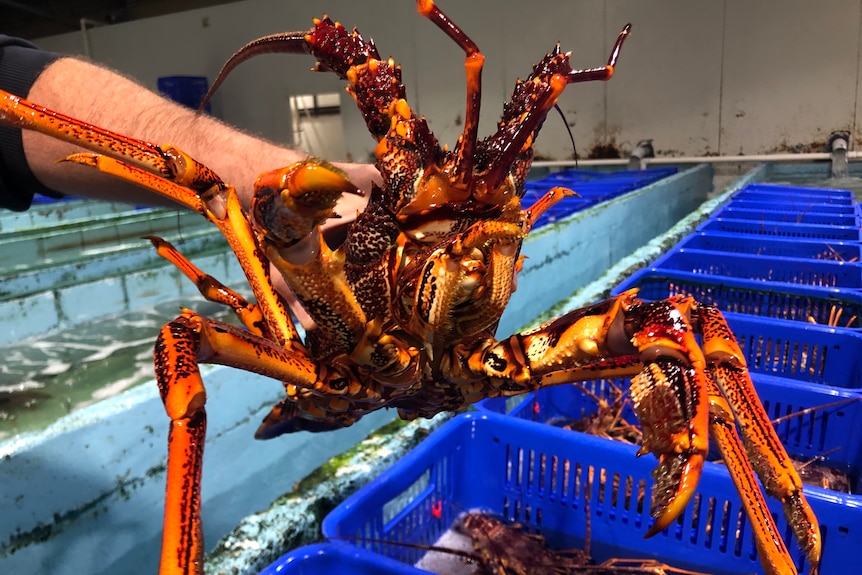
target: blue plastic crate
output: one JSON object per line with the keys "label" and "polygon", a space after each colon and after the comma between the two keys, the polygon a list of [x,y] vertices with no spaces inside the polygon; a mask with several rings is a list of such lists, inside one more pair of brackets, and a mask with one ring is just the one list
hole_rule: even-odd
{"label": "blue plastic crate", "polygon": [[[766,411],[771,419],[778,420],[776,430],[789,455],[801,463],[823,456],[822,462],[832,469],[847,473],[854,499],[862,503],[862,397],[858,392],[831,389],[753,373],[753,381]],[[527,395],[526,399],[510,411],[504,411],[501,401],[481,406],[481,410],[504,413],[516,418],[560,427],[596,414],[599,410],[596,401],[575,385],[565,384],[541,389]],[[617,398],[615,388],[625,393],[631,384],[628,378],[583,381],[581,386],[600,399],[612,402]],[[638,425],[631,402],[626,400],[621,415],[627,423]],[[794,414],[801,414],[796,417],[786,417]],[[721,458],[716,452],[714,459]],[[801,413],[816,408],[822,409]]]}
{"label": "blue plastic crate", "polygon": [[581,181],[585,182],[596,178],[600,178],[606,176],[605,172],[574,169],[566,169],[548,174],[544,179],[560,181],[564,180],[573,181]]}
{"label": "blue plastic crate", "polygon": [[622,181],[635,181],[639,182],[650,181],[654,181],[674,174],[678,172],[678,168],[671,166],[656,167],[639,170],[596,171],[576,169],[566,169],[551,173],[544,179],[553,180],[564,180],[585,181],[600,180],[609,181],[613,180]]}
{"label": "blue plastic crate", "polygon": [[658,300],[674,295],[690,295],[700,302],[716,305],[721,311],[810,323],[811,322],[826,326],[840,312],[839,322],[835,324],[843,328],[862,328],[862,295],[856,291],[754,281],[679,271],[646,268],[633,274],[613,290],[612,294],[618,294],[627,289],[639,288],[639,297],[646,300]]}
{"label": "blue plastic crate", "polygon": [[716,218],[743,220],[749,220],[768,223],[779,222],[791,224],[808,224],[851,227],[857,225],[855,214],[836,214],[813,212],[805,212],[743,209],[732,206],[722,209],[712,216]]}
{"label": "blue plastic crate", "polygon": [[[209,86],[207,78],[202,76],[165,76],[157,78],[157,87],[159,92],[170,99],[192,109],[197,109],[202,101],[208,90]],[[211,107],[208,103],[205,109],[207,112],[211,112]]]}
{"label": "blue plastic crate", "polygon": [[734,198],[753,197],[758,195],[770,198],[778,196],[785,198],[791,197],[795,199],[810,198],[828,203],[853,203],[853,192],[849,190],[826,188],[819,188],[800,186],[792,186],[776,184],[765,184],[759,183],[749,185],[734,194]]}
{"label": "blue plastic crate", "polygon": [[284,555],[260,572],[260,575],[324,575],[328,574],[359,575],[416,575],[422,572],[397,561],[371,553],[363,549],[340,542],[309,545],[296,549]]}
{"label": "blue plastic crate", "polygon": [[754,189],[747,187],[737,192],[732,196],[733,200],[739,200],[765,202],[771,203],[780,202],[790,199],[795,202],[806,202],[823,203],[847,207],[852,205],[853,201],[852,196],[843,195],[833,195],[826,193],[796,193],[788,194],[783,192]]}
{"label": "blue plastic crate", "polygon": [[[728,312],[726,318],[744,354],[751,373],[788,379],[803,383],[862,391],[862,332],[800,322],[793,322]],[[833,388],[829,393],[838,393]]]}
{"label": "blue plastic crate", "polygon": [[80,197],[70,196],[64,196],[56,198],[42,195],[40,194],[35,194],[32,200],[32,204],[36,205],[41,204],[50,204],[63,202],[68,201],[80,200]]}
{"label": "blue plastic crate", "polygon": [[731,277],[762,282],[772,282],[830,288],[855,289],[862,289],[862,264],[856,263],[783,257],[773,257],[767,258],[751,255],[727,253],[693,249],[674,249],[657,260],[651,267],[655,269],[663,269],[715,276]]}
{"label": "blue plastic crate", "polygon": [[786,239],[750,236],[726,233],[694,232],[678,243],[676,247],[682,249],[693,249],[742,254],[765,257],[786,257],[853,262],[862,261],[862,244],[842,241],[816,241],[800,239]]}
{"label": "blue plastic crate", "polygon": [[[459,415],[433,434],[399,462],[338,506],[323,522],[323,534],[331,540],[352,540],[355,544],[412,565],[421,557],[422,551],[380,541],[397,541],[429,544],[437,540],[464,509],[483,509],[541,532],[555,549],[582,548],[589,516],[591,553],[598,562],[614,557],[649,557],[683,568],[705,571],[719,575],[763,572],[745,519],[740,512],[741,503],[724,466],[707,462],[693,501],[675,524],[651,539],[642,538],[651,523],[648,506],[651,487],[650,473],[657,463],[653,457],[635,458],[637,447],[500,415],[488,413]],[[821,574],[830,575],[846,572],[845,561],[856,553],[862,532],[862,509],[854,498],[812,487],[807,496],[823,527],[824,551]],[[791,535],[778,502],[769,501],[781,533]],[[807,567],[794,541],[788,546],[802,573]],[[634,496],[625,496],[625,485],[631,488]]]}
{"label": "blue plastic crate", "polygon": [[642,181],[649,180],[653,181],[676,174],[679,168],[672,166],[664,166],[662,167],[652,167],[644,169],[622,170],[611,172],[606,176],[610,179],[625,179]]}
{"label": "blue plastic crate", "polygon": [[761,201],[741,199],[731,199],[724,207],[740,209],[763,211],[773,211],[799,213],[820,213],[856,216],[856,211],[853,205],[835,204],[799,200],[791,196],[770,201]]}
{"label": "blue plastic crate", "polygon": [[843,226],[812,224],[797,224],[789,223],[718,218],[712,217],[697,227],[697,231],[728,233],[757,236],[770,236],[792,238],[847,241],[861,241],[860,228],[856,226]]}
{"label": "blue plastic crate", "polygon": [[528,206],[551,188],[557,186],[566,187],[575,191],[579,197],[564,198],[540,217],[534,225],[534,229],[566,218],[574,213],[640,188],[675,173],[677,169],[673,167],[633,171],[628,171],[605,173],[580,170],[567,170],[553,173],[539,180],[528,181],[525,185],[525,191],[522,202],[522,206]]}

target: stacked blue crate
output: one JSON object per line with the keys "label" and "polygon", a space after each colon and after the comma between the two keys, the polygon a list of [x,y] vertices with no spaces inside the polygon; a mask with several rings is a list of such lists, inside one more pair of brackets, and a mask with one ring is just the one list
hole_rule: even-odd
{"label": "stacked blue crate", "polygon": [[[796,428],[777,427],[790,454],[801,459],[820,458],[825,465],[849,474],[851,493],[861,493],[862,454],[856,448],[862,432],[862,384],[858,362],[862,340],[862,317],[860,244],[860,213],[851,191],[758,184],[739,190],[727,205],[660,259],[619,286],[614,294],[636,286],[644,299],[655,299],[683,292],[722,308],[744,348],[755,385],[770,415],[775,418],[802,411],[805,415],[787,421]],[[774,342],[776,349],[747,348],[746,333]],[[806,379],[820,368],[803,364],[818,355],[821,362],[831,364],[828,375]],[[861,495],[850,495],[843,508],[849,519],[862,502]],[[832,441],[816,433],[817,428],[839,433]],[[825,553],[835,553],[827,533]],[[820,343],[811,347],[808,342],[817,331]],[[862,520],[854,518],[857,528],[862,528]],[[767,372],[776,368],[775,377]]]}
{"label": "stacked blue crate", "polygon": [[577,196],[565,198],[551,208],[537,220],[533,229],[561,220],[577,212],[624,194],[644,187],[677,172],[676,167],[661,167],[642,170],[628,170],[613,172],[597,172],[571,169],[553,173],[540,180],[529,181],[525,185],[525,192],[522,203],[526,208],[543,196],[545,192],[554,187],[566,187],[576,192]]}
{"label": "stacked blue crate", "polygon": [[[680,293],[686,293],[705,303],[715,304],[726,312],[748,314],[855,329],[862,328],[862,265],[859,260],[860,244],[860,219],[851,191],[757,184],[748,186],[737,192],[726,206],[651,266],[636,273],[618,287],[614,294],[637,286],[643,299],[657,299]],[[752,206],[752,202],[769,205],[771,209]]]}

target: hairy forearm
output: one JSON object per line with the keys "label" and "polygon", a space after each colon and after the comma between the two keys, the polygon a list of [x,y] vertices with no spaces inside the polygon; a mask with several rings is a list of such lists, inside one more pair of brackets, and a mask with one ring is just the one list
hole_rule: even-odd
{"label": "hairy forearm", "polygon": [[[65,57],[53,63],[38,78],[28,94],[29,100],[90,123],[129,136],[161,144],[173,145],[210,167],[226,182],[236,187],[244,204],[249,206],[253,183],[260,173],[304,159],[306,154],[286,148],[246,134],[215,119],[171,102],[118,74],[87,62]],[[56,160],[81,150],[70,144],[33,132],[23,134],[25,154],[32,171],[43,184],[62,193],[134,203],[150,204],[165,203],[151,193],[99,173],[93,169]],[[377,173],[368,165],[340,164],[360,188],[368,190]],[[339,212],[348,217],[365,204],[363,198],[347,197],[339,206]]]}

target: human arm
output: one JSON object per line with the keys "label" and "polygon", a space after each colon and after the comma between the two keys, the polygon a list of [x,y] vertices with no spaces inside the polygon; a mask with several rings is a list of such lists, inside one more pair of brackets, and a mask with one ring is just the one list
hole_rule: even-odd
{"label": "human arm", "polygon": [[[78,59],[62,58],[49,65],[36,80],[29,92],[28,99],[68,115],[125,135],[156,143],[173,145],[210,167],[226,182],[236,186],[244,205],[248,206],[252,195],[252,184],[259,174],[271,169],[289,165],[306,157],[305,153],[274,144],[242,132],[211,117],[201,114],[173,102],[112,71]],[[86,168],[55,161],[77,150],[71,144],[34,132],[24,132],[23,137],[24,148],[31,170],[44,185],[65,194],[141,203],[153,203],[152,195],[133,186],[118,183],[115,179]],[[364,164],[338,164],[362,190],[370,190],[371,180],[377,174],[372,166]],[[364,198],[351,196],[345,198],[338,209],[345,215],[364,206]]]}
{"label": "human arm", "polygon": [[[174,103],[107,69],[78,59],[62,58],[49,65],[36,80],[29,92],[28,99],[65,114],[123,134],[156,143],[173,145],[210,167],[226,182],[235,185],[243,204],[248,208],[253,193],[252,184],[261,173],[305,159],[307,154],[286,148],[246,134],[215,119]],[[26,157],[32,171],[43,185],[66,194],[146,204],[155,203],[154,194],[87,167],[56,160],[79,150],[69,143],[32,131],[22,133]],[[342,218],[329,220],[321,227],[336,239],[343,231],[342,225],[353,220],[356,213],[364,208],[368,196],[345,194],[335,208]],[[370,191],[372,180],[380,178],[371,164],[337,164],[361,190]],[[291,305],[306,329],[314,324],[297,305]],[[272,274],[280,292],[289,294],[279,274]],[[295,248],[310,250],[316,239],[310,238]]]}
{"label": "human arm", "polygon": [[[61,58],[46,64],[26,91],[22,90],[18,94],[32,101],[68,115],[122,134],[157,143],[175,145],[211,168],[226,182],[235,185],[244,205],[250,205],[253,183],[260,173],[304,159],[307,155],[246,134],[217,120],[171,102],[119,74],[87,62],[71,58]],[[65,194],[139,204],[158,204],[161,198],[152,193],[87,167],[56,160],[82,150],[70,144],[30,130],[13,134],[18,140],[20,163],[26,168],[25,181],[42,193],[53,190]],[[336,240],[344,232],[342,224],[352,221],[358,211],[363,209],[367,197],[346,194],[335,208],[342,219],[331,219],[324,224],[328,239]],[[367,192],[379,175],[371,164],[337,164],[359,188]],[[16,200],[15,209],[26,209],[33,195],[25,190]],[[22,179],[9,179],[4,172],[0,188],[20,183]],[[308,238],[295,247],[302,250],[315,244],[314,238]],[[279,274],[273,274],[274,279],[283,293],[288,293]],[[307,317],[294,306],[304,325],[310,327]],[[13,208],[4,198],[0,197],[0,204]]]}

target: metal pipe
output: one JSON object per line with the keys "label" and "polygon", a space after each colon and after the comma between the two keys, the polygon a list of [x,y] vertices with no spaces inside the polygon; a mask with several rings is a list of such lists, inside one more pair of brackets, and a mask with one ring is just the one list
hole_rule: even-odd
{"label": "metal pipe", "polygon": [[628,167],[631,170],[637,170],[645,168],[644,159],[655,157],[654,149],[652,143],[653,139],[645,139],[638,142],[631,154],[629,158]]}
{"label": "metal pipe", "polygon": [[[824,152],[822,153],[798,153],[764,154],[721,156],[692,156],[643,158],[642,163],[646,165],[656,164],[707,163],[713,164],[717,163],[778,162],[812,161],[821,160],[831,160],[831,153]],[[629,161],[626,157],[616,159],[595,159],[555,161],[537,161],[531,164],[535,167],[549,167],[602,166],[616,166],[627,165]],[[862,151],[847,151],[847,159],[862,159]]]}
{"label": "metal pipe", "polygon": [[88,31],[89,27],[102,26],[106,24],[83,17],[79,19],[80,30],[82,34],[84,51],[84,55],[88,58],[92,57]]}
{"label": "metal pipe", "polygon": [[849,141],[850,133],[847,131],[835,131],[830,135],[829,146],[831,150],[832,172],[831,177],[837,179],[847,178],[849,173],[847,155],[849,147]]}
{"label": "metal pipe", "polygon": [[91,49],[89,39],[87,24],[85,18],[80,18],[80,30],[82,35],[83,43],[84,54],[89,60],[91,57]]}

